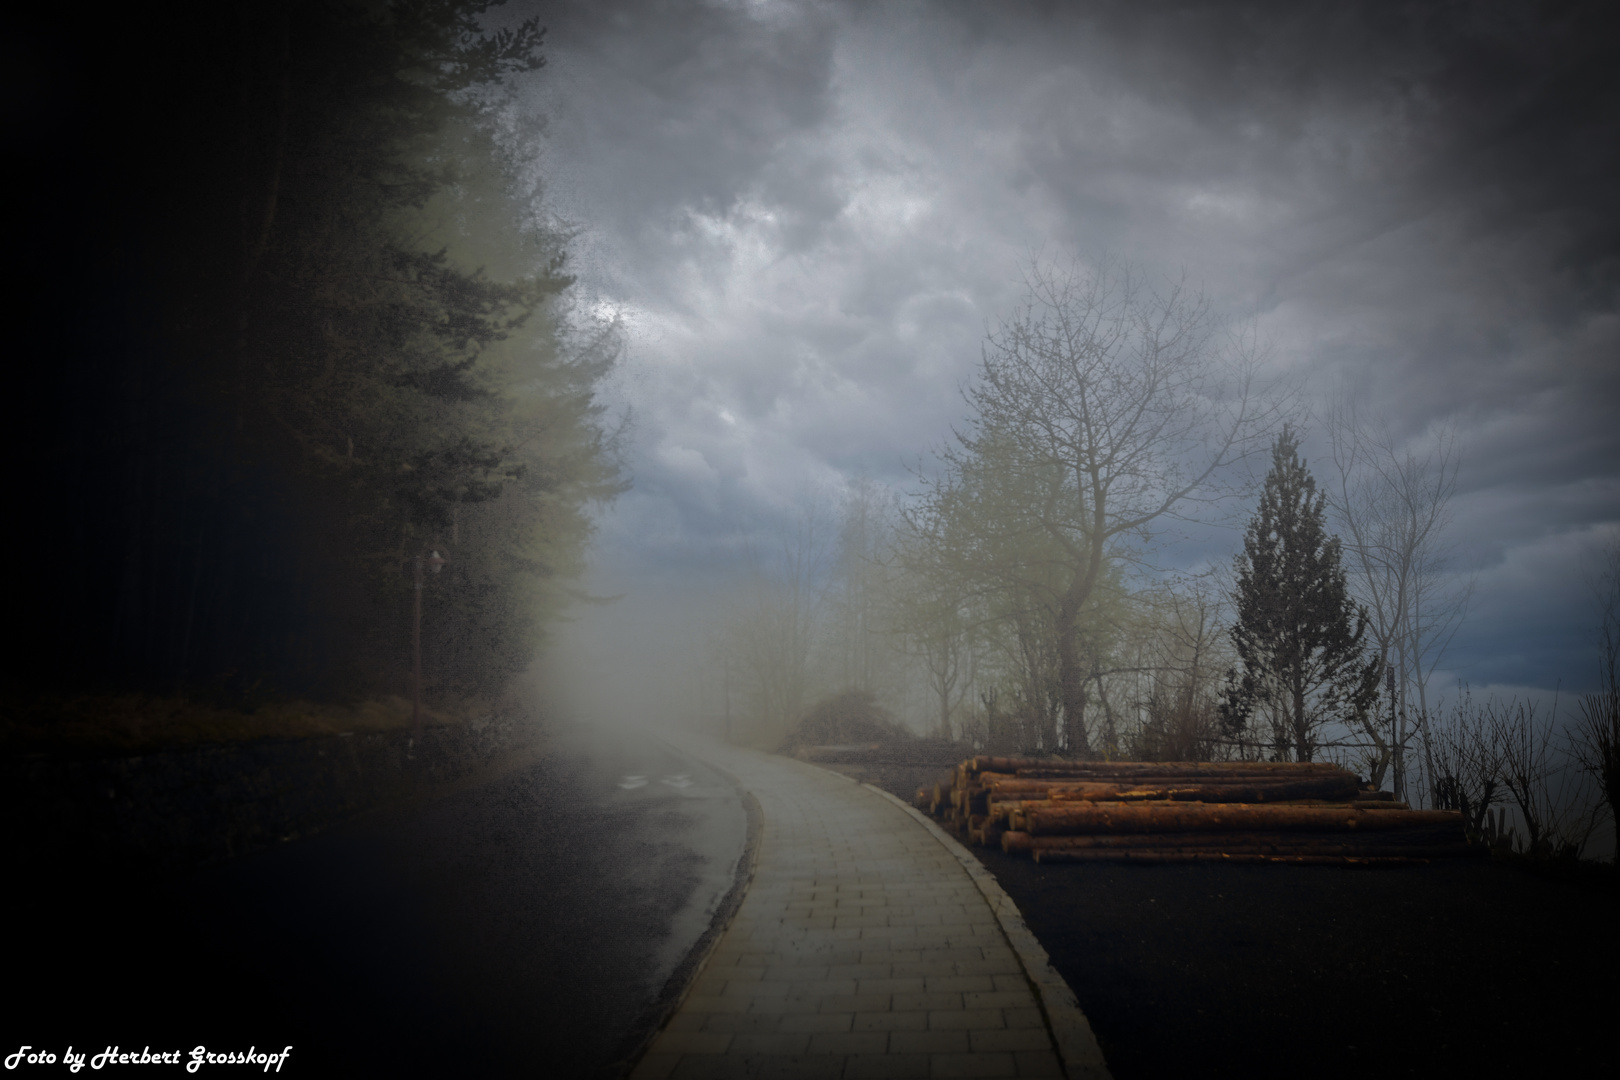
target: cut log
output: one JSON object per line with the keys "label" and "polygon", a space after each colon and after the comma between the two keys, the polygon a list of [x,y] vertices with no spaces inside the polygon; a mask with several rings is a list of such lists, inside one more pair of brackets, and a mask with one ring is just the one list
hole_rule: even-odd
{"label": "cut log", "polygon": [[[1114,799],[1078,798],[1065,790],[1054,790],[1044,799],[1017,798],[1006,800],[995,797],[989,805],[1051,806],[1071,806],[1080,804],[1101,802],[1164,805],[1175,802],[1192,801],[1207,803],[1232,802],[1227,799],[1182,800],[1178,799]],[[1410,810],[1410,804],[1385,801],[1373,802],[1349,799],[1300,798],[1281,800],[1242,800],[1247,805],[1290,806],[1306,808],[1325,808],[1352,809],[1369,811]]]}
{"label": "cut log", "polygon": [[1392,812],[1351,809],[1220,803],[1095,803],[1083,802],[1028,809],[1022,813],[1025,829],[1033,835],[1207,831],[1334,830],[1371,830],[1409,828],[1424,825],[1462,825],[1462,814],[1450,811],[1416,811]]}
{"label": "cut log", "polygon": [[1034,861],[1041,864],[1075,862],[1122,861],[1147,863],[1198,862],[1251,863],[1274,863],[1304,865],[1342,865],[1395,866],[1428,864],[1430,859],[1416,856],[1296,854],[1138,851],[1124,850],[1120,851],[1042,851],[1034,853]]}
{"label": "cut log", "polygon": [[1286,804],[1304,807],[1321,807],[1355,809],[1369,811],[1388,811],[1393,810],[1408,811],[1412,809],[1409,803],[1384,800],[1378,801],[1354,799],[1349,801],[1335,800],[1302,799],[1290,801]]}
{"label": "cut log", "polygon": [[1351,838],[1342,833],[1324,834],[1221,834],[1199,833],[1104,836],[1034,837],[1026,832],[1010,830],[1001,833],[1000,846],[1007,854],[1040,853],[1043,861],[1051,852],[1180,851],[1360,855],[1379,855],[1419,858],[1478,857],[1489,853],[1483,845],[1469,844],[1456,831],[1424,829],[1409,837],[1405,832],[1377,832]]}
{"label": "cut log", "polygon": [[1165,768],[1097,771],[1089,770],[1020,770],[1015,778],[1021,780],[1078,781],[1140,785],[1159,784],[1170,786],[1201,782],[1222,783],[1275,783],[1339,777],[1354,777],[1353,773],[1338,768],[1295,770],[1273,770],[1243,769],[1221,770],[1200,767],[1181,769]]}
{"label": "cut log", "polygon": [[968,829],[968,840],[976,846],[995,847],[1000,846],[1001,837],[1006,830],[992,821],[987,821],[982,826]]}
{"label": "cut log", "polygon": [[989,785],[999,781],[1014,780],[1018,778],[1017,773],[1005,772],[982,771],[975,774],[972,782],[982,785]]}
{"label": "cut log", "polygon": [[1017,772],[1028,770],[1059,774],[1089,773],[1101,776],[1118,776],[1153,773],[1163,775],[1184,773],[1190,770],[1205,770],[1228,773],[1247,770],[1259,773],[1284,772],[1342,772],[1341,767],[1330,763],[1259,762],[1105,762],[1056,759],[978,756],[962,764],[966,772]]}
{"label": "cut log", "polygon": [[1174,786],[1159,784],[1133,784],[1017,779],[997,782],[989,786],[989,793],[997,798],[1044,793],[1052,798],[1079,801],[1182,801],[1248,803],[1272,803],[1308,799],[1352,801],[1356,798],[1358,781],[1348,773],[1336,776],[1272,782],[1266,781],[1235,783],[1179,783]]}
{"label": "cut log", "polygon": [[1031,850],[1060,849],[1150,848],[1230,848],[1243,845],[1264,847],[1357,846],[1390,849],[1420,846],[1441,846],[1467,843],[1461,829],[1451,826],[1427,826],[1413,829],[1371,831],[1363,834],[1342,831],[1198,832],[1031,836],[1023,843]]}

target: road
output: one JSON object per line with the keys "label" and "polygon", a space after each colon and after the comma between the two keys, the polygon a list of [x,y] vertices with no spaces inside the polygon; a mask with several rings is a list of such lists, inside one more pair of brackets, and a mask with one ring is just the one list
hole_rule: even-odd
{"label": "road", "polygon": [[635,1047],[668,976],[707,927],[718,899],[730,888],[747,833],[740,796],[727,777],[636,729],[580,728],[559,732],[535,759],[499,777],[411,811],[365,816],[323,834],[155,884],[95,873],[54,888],[39,882],[11,895],[24,930],[7,965],[13,986],[26,979],[34,990],[3,1026],[19,1045],[84,1047],[266,1049],[294,1048],[284,1075],[607,1075]]}

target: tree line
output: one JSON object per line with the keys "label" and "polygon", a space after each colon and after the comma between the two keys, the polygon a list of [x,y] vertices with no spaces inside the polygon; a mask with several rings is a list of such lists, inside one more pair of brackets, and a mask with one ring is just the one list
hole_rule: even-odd
{"label": "tree line", "polygon": [[619,349],[615,328],[579,318],[571,305],[566,232],[537,218],[532,175],[494,133],[507,80],[542,66],[544,31],[533,19],[493,27],[480,0],[306,1],[112,10],[78,26],[30,24],[58,76],[31,137],[38,216],[24,231],[35,283],[22,328],[31,362],[11,397],[17,527],[8,540],[15,607],[28,631],[7,662],[13,686],[52,691],[135,688],[166,692],[205,689],[241,700],[267,691],[345,698],[404,690],[410,666],[411,560],[435,551],[448,562],[428,583],[422,634],[430,684],[443,694],[491,694],[529,661],[584,554],[591,501],[611,498],[622,486],[612,436],[593,391]]}
{"label": "tree line", "polygon": [[[1523,820],[1550,821],[1548,785],[1560,783],[1545,715],[1518,703],[1433,702],[1429,683],[1464,615],[1472,585],[1452,568],[1447,530],[1460,457],[1451,429],[1408,444],[1342,397],[1323,414],[1331,451],[1321,486],[1303,455],[1298,403],[1259,382],[1266,352],[1252,334],[1234,331],[1185,280],[1154,278],[1107,259],[1094,266],[1030,266],[1024,303],[988,334],[977,375],[963,390],[967,419],[905,496],[861,480],[841,500],[806,499],[797,519],[753,555],[747,579],[715,632],[701,712],[725,715],[734,736],[774,744],[818,698],[858,690],[932,736],[991,751],[1146,760],[1337,760],[1415,804],[1454,805],[1463,758],[1499,780],[1493,794],[1467,789],[1475,809],[1522,788],[1514,804]],[[1242,548],[1231,563],[1172,573],[1160,564],[1183,524],[1230,520],[1236,507],[1245,518]],[[1601,695],[1582,705],[1596,720],[1564,750],[1565,764],[1612,784],[1613,704]],[[1498,755],[1456,748],[1482,708],[1496,716]],[[1600,800],[1563,812],[1565,846],[1591,834]]]}

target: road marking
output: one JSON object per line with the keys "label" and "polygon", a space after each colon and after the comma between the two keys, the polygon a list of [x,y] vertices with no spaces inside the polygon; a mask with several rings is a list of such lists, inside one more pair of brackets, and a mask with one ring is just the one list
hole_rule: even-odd
{"label": "road marking", "polygon": [[661,783],[679,789],[683,789],[692,786],[693,782],[688,778],[689,774],[679,774],[674,776],[662,778]]}
{"label": "road marking", "polygon": [[645,776],[635,775],[627,775],[617,784],[621,789],[630,790],[636,789],[647,785],[648,781]]}

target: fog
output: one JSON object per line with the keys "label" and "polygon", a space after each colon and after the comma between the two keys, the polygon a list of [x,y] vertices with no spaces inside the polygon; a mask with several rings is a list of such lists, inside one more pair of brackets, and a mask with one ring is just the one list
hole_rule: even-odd
{"label": "fog", "polygon": [[[1370,1068],[1601,1072],[1601,982],[1615,971],[1612,804],[1597,799],[1620,695],[1620,96],[1599,4],[1179,4],[1024,0],[471,0],[319,3],[28,9],[7,39],[20,253],[5,439],[12,472],[1,813],[24,940],[8,1067],[78,1054],[282,1053],[318,1075],[598,1075],[766,1068],[939,1073],[968,1051],[981,1071],[1044,1074],[1102,1065],[1086,1016],[1117,1074],[1367,1075]],[[1099,777],[1108,803],[1210,834],[1138,833],[1069,802]],[[1308,692],[1280,693],[1290,657],[1320,668]],[[1003,766],[1040,799],[990,800]],[[1501,1000],[1527,1035],[1501,1038]]]}
{"label": "fog", "polygon": [[[1321,480],[1331,471],[1325,412],[1335,395],[1388,425],[1399,446],[1420,449],[1449,427],[1459,435],[1448,574],[1473,594],[1430,687],[1534,694],[1590,688],[1596,677],[1589,581],[1620,518],[1615,245],[1616,90],[1575,25],[1513,7],[1421,8],[1403,13],[1337,5],[1260,5],[1241,15],[1138,6],[780,3],[643,5],[541,4],[550,62],[515,91],[510,115],[542,117],[543,213],[578,226],[574,266],[597,309],[620,317],[629,345],[607,399],[633,418],[632,489],[600,514],[587,590],[622,600],[580,613],[557,637],[569,669],[610,673],[600,694],[658,709],[664,680],[690,668],[753,549],[767,548],[809,491],[835,503],[862,476],[904,497],[969,413],[959,390],[978,364],[986,332],[1013,309],[1032,259],[1124,257],[1154,274],[1186,274],[1235,325],[1250,327],[1270,345],[1268,376],[1295,388],[1307,459]],[[1237,500],[1161,543],[1159,559],[1173,569],[1226,563],[1253,502]]]}

